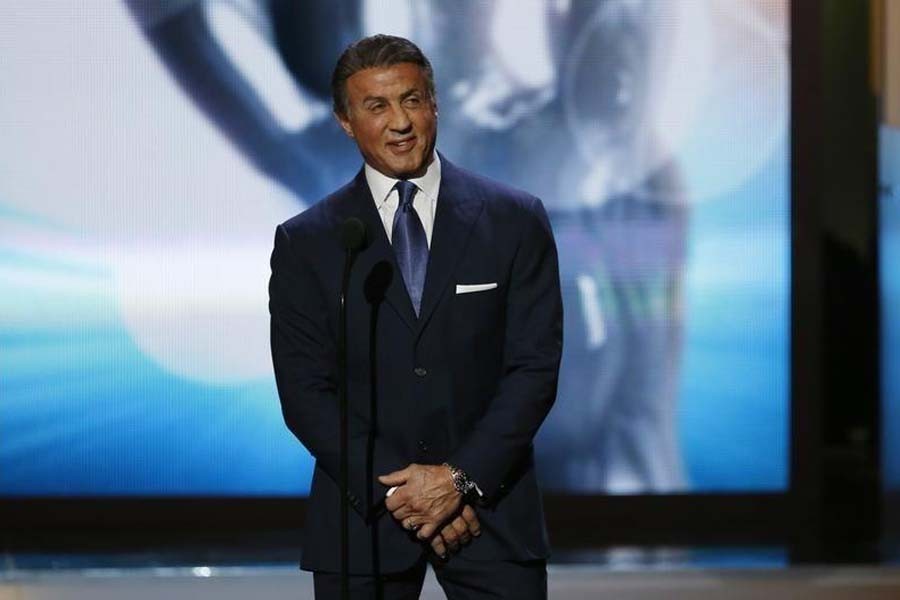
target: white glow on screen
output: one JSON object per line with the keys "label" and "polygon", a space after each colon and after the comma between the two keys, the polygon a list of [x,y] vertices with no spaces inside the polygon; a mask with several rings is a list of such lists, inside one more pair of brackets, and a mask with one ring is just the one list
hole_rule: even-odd
{"label": "white glow on screen", "polygon": [[330,111],[320,102],[315,102],[300,94],[289,73],[275,53],[272,44],[265,37],[270,33],[265,22],[253,22],[248,17],[247,11],[241,12],[229,3],[213,2],[206,5],[212,31],[222,49],[228,56],[279,124],[286,129],[299,130],[316,120],[330,117]]}
{"label": "white glow on screen", "polygon": [[538,88],[552,84],[555,76],[555,70],[551,60],[545,23],[547,7],[543,0],[500,0],[494,3],[496,12],[492,21],[491,41],[499,59],[512,78],[526,87]]}

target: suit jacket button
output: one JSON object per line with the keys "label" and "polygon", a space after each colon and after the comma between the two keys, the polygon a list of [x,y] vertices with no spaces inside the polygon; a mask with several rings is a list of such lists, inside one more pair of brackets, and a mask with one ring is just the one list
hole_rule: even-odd
{"label": "suit jacket button", "polygon": [[415,375],[419,377],[424,377],[426,376],[428,372],[426,368],[422,367],[416,367],[414,370]]}
{"label": "suit jacket button", "polygon": [[429,451],[429,447],[428,446],[423,440],[419,440],[418,443],[419,450],[423,453],[427,453]]}

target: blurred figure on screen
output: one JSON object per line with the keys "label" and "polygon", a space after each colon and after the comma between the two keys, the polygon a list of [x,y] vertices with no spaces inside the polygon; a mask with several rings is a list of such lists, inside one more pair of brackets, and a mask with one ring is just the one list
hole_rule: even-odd
{"label": "blurred figure on screen", "polygon": [[377,31],[410,37],[433,59],[440,99],[441,148],[454,161],[544,198],[559,245],[566,315],[565,346],[557,405],[543,428],[537,450],[541,479],[546,488],[578,492],[672,492],[686,488],[677,434],[676,407],[682,329],[681,286],[687,218],[684,186],[670,150],[661,140],[655,109],[664,100],[657,75],[665,66],[685,12],[672,4],[637,0],[446,2],[328,0],[301,2],[286,0],[126,0],[147,39],[182,89],[255,167],[291,191],[303,205],[348,181],[358,167],[358,156],[329,111],[331,65],[347,43]]}

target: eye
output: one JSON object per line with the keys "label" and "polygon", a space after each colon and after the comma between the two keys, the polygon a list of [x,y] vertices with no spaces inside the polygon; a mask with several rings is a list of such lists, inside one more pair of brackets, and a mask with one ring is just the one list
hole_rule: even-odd
{"label": "eye", "polygon": [[368,106],[369,111],[377,114],[383,111],[385,107],[384,103],[373,103]]}
{"label": "eye", "polygon": [[418,107],[421,103],[421,99],[417,96],[412,96],[407,98],[404,102],[406,106],[413,107]]}

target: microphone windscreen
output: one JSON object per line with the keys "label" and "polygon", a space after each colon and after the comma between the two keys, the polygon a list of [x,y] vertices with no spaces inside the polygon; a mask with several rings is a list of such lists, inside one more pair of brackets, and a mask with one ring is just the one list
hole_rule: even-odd
{"label": "microphone windscreen", "polygon": [[364,246],[366,239],[366,228],[364,223],[359,219],[354,217],[350,217],[343,223],[341,233],[342,242],[346,250],[354,252],[359,250]]}

